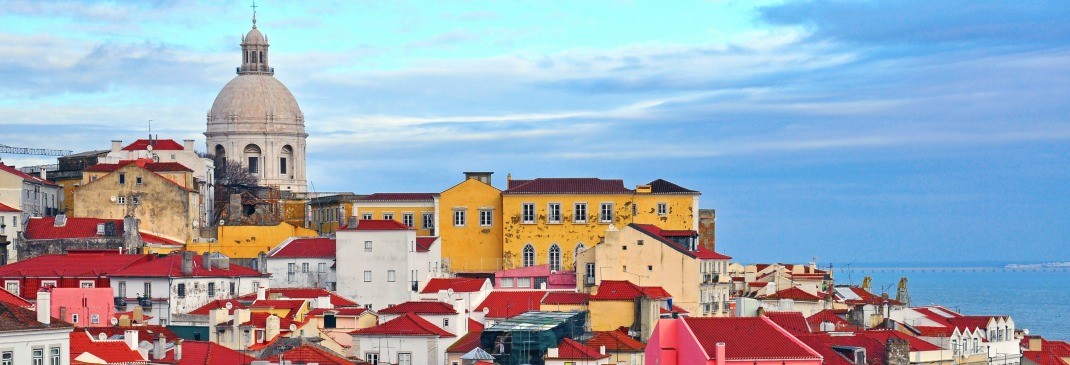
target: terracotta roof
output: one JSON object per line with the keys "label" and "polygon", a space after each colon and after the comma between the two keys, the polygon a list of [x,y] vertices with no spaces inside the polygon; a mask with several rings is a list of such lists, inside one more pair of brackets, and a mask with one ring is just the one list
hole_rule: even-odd
{"label": "terracotta roof", "polygon": [[433,201],[437,193],[374,193],[366,196],[357,198],[358,201]]}
{"label": "terracotta roof", "polygon": [[131,326],[91,327],[83,329],[92,336],[99,336],[102,332],[107,337],[112,337],[118,335],[125,335],[125,330],[134,330],[138,332],[138,337],[139,341],[150,341],[155,338],[160,334],[164,335],[169,341],[180,337],[168,327],[156,325],[133,325]]}
{"label": "terracotta roof", "polygon": [[217,299],[219,300],[214,300],[188,313],[192,315],[209,315],[212,309],[217,309],[226,308],[226,304],[229,303],[233,306],[227,313],[232,315],[235,309],[243,309],[248,308],[236,299]]}
{"label": "terracotta roof", "polygon": [[315,317],[322,316],[328,311],[335,311],[337,316],[359,316],[370,311],[364,307],[336,307],[331,309],[315,308],[308,312],[308,317]]}
{"label": "terracotta roof", "polygon": [[[799,335],[797,338],[819,354],[823,356],[823,365],[855,365],[853,359],[849,359],[839,352],[832,349],[833,344],[830,335],[822,333],[822,334]],[[867,359],[874,359],[875,354],[871,353],[867,352]]]}
{"label": "terracotta roof", "polygon": [[664,230],[652,224],[637,224],[633,223],[628,225],[634,228],[688,256],[700,259],[706,259],[711,260],[715,259],[722,260],[728,260],[732,257],[715,252],[706,247],[699,245],[695,251],[690,250],[670,239],[670,237],[692,237],[698,234],[696,232],[688,230]]}
{"label": "terracotta roof", "polygon": [[0,302],[10,304],[16,306],[25,308],[29,308],[33,306],[30,302],[18,296],[11,293],[4,288],[0,288]]}
{"label": "terracotta roof", "polygon": [[150,255],[140,255],[122,254],[112,251],[70,251],[64,254],[43,255],[5,265],[0,267],[0,277],[12,277],[16,276],[27,277],[97,277],[105,275],[111,275],[125,268],[137,263],[146,262],[150,259]]}
{"label": "terracotta roof", "polygon": [[54,239],[98,237],[97,232],[97,225],[104,223],[112,223],[115,225],[116,235],[121,238],[121,236],[124,231],[124,223],[122,219],[106,219],[94,218],[72,217],[67,216],[64,226],[56,226],[55,221],[56,217],[31,217],[24,228],[24,234],[27,239]]}
{"label": "terracotta roof", "polygon": [[4,302],[0,302],[0,332],[9,332],[16,331],[73,328],[73,325],[53,317],[47,325],[37,321],[37,312],[17,305]]}
{"label": "terracotta roof", "polygon": [[435,301],[409,301],[385,308],[378,311],[379,314],[400,314],[409,313],[422,314],[441,315],[458,314],[454,307],[446,303]]}
{"label": "terracotta roof", "polygon": [[174,162],[153,162],[142,160],[123,160],[116,163],[100,163],[86,168],[85,172],[113,172],[125,166],[133,164],[152,172],[192,172],[193,170],[180,163]]}
{"label": "terracotta roof", "polygon": [[519,186],[532,182],[532,180],[514,179],[510,179],[512,180],[508,180],[507,187],[507,189],[512,189]]}
{"label": "terracotta roof", "polygon": [[547,292],[546,296],[542,300],[542,304],[555,305],[587,305],[590,299],[591,295],[587,293],[568,292],[560,291]]}
{"label": "terracotta roof", "polygon": [[663,179],[657,179],[647,184],[651,186],[651,193],[656,194],[697,194],[700,192],[684,188],[676,184]]}
{"label": "terracotta roof", "polygon": [[805,318],[803,317],[801,312],[765,312],[765,316],[778,325],[786,330],[793,335],[808,334],[811,332],[810,328]]}
{"label": "terracotta roof", "polygon": [[11,207],[2,203],[0,203],[0,213],[14,213],[21,212],[21,210]]}
{"label": "terracotta roof", "polygon": [[195,341],[183,341],[182,346],[182,360],[175,362],[173,348],[168,349],[165,358],[159,361],[154,361],[154,363],[158,363],[184,365],[201,365],[224,364],[246,364],[256,360],[255,358],[211,342]]}
{"label": "terracotta roof", "polygon": [[416,237],[416,252],[429,252],[431,247],[438,238],[439,237]]}
{"label": "terracotta roof", "polygon": [[193,268],[192,273],[187,275],[182,272],[182,257],[180,252],[174,252],[170,255],[128,266],[111,274],[112,277],[260,277],[265,275],[255,270],[234,264],[229,265],[229,269],[223,269],[216,267],[209,269],[204,268],[202,256],[198,254],[193,255],[192,263]]}
{"label": "terracotta roof", "polygon": [[510,183],[511,187],[501,193],[504,194],[631,194],[635,191],[626,188],[623,183],[623,180],[615,179],[606,180],[595,178],[537,178],[526,183],[514,185],[511,181]]}
{"label": "terracotta roof", "polygon": [[[360,306],[359,303],[322,288],[270,288],[266,290],[266,298],[294,299],[314,299],[324,296],[329,296],[331,304],[336,307],[355,307]],[[255,300],[257,293],[250,293],[239,297],[238,299],[247,300]]]}
{"label": "terracotta roof", "polygon": [[469,331],[481,331],[485,328],[484,324],[477,321],[471,318],[469,318],[467,322]]}
{"label": "terracotta roof", "polygon": [[911,351],[939,351],[943,349],[936,345],[905,333],[893,330],[868,330],[855,332],[855,334],[871,338],[877,340],[882,346],[891,338],[895,338],[907,340]]}
{"label": "terracotta roof", "polygon": [[454,335],[416,315],[411,313],[405,313],[399,317],[372,327],[356,330],[349,333],[352,335],[383,336],[419,336],[454,337]]}
{"label": "terracotta roof", "polygon": [[987,316],[964,316],[962,317],[949,318],[946,320],[957,328],[964,329],[968,329],[972,331],[979,328],[987,330],[988,323],[994,318]]}
{"label": "terracotta roof", "polygon": [[953,335],[955,330],[953,327],[933,326],[914,326],[913,328],[917,331],[920,336],[929,337],[949,337]]}
{"label": "terracotta roof", "polygon": [[89,333],[82,331],[74,331],[70,333],[70,351],[69,355],[72,360],[87,352],[109,364],[146,364],[147,360],[135,349],[131,349],[127,343],[123,340],[96,340],[90,337]]}
{"label": "terracotta roof", "polygon": [[686,310],[676,305],[672,305],[672,310],[667,309],[663,307],[659,307],[659,313],[662,314],[670,314],[676,312],[674,313],[682,314],[686,314],[690,313]]}
{"label": "terracotta roof", "polygon": [[857,328],[844,318],[840,316],[836,310],[827,309],[818,312],[806,318],[806,320],[810,328],[814,332],[818,332],[821,328],[821,323],[825,322],[829,322],[833,324],[836,331],[850,330],[857,329]]}
{"label": "terracotta roof", "polygon": [[790,287],[790,288],[781,290],[771,294],[761,297],[761,299],[790,299],[798,301],[819,301],[823,298],[817,295],[809,293],[797,287]]}
{"label": "terracotta roof", "polygon": [[413,228],[394,220],[380,220],[372,219],[370,220],[358,220],[356,227],[351,227],[339,228],[339,230],[352,231],[377,231],[400,230],[413,230]]}
{"label": "terracotta roof", "polygon": [[270,309],[287,310],[286,316],[291,317],[303,307],[307,305],[307,299],[267,299],[263,300],[257,300],[251,303],[248,307],[251,309],[263,309],[267,308]]}
{"label": "terracotta roof", "polygon": [[0,171],[4,171],[23,179],[25,181],[27,180],[31,182],[47,185],[56,186],[56,184],[50,181],[42,179],[38,177],[27,174],[11,166],[1,163],[0,164]]}
{"label": "terracotta roof", "polygon": [[490,318],[494,318],[505,319],[514,317],[528,311],[536,311],[540,310],[541,301],[547,292],[543,291],[494,291],[488,295],[486,299],[476,307],[475,311],[481,311],[485,308],[490,309],[486,316]]}
{"label": "terracotta roof", "polygon": [[598,360],[607,358],[610,356],[608,355],[601,354],[599,349],[595,349],[566,337],[561,340],[557,345],[558,351],[558,356],[554,357],[547,356],[546,359],[575,360]]}
{"label": "terracotta roof", "polygon": [[300,238],[294,239],[270,255],[270,257],[275,258],[336,258],[336,240],[332,238],[315,237],[313,238]]}
{"label": "terracotta roof", "polygon": [[476,292],[481,290],[484,284],[489,279],[475,278],[432,278],[420,292],[424,294],[436,293],[440,290],[446,290],[451,289],[455,292]]}
{"label": "terracotta roof", "polygon": [[152,140],[144,139],[139,139],[121,149],[125,151],[147,150],[147,147],[151,145],[154,150],[184,150],[184,146],[176,141],[171,139],[156,139]]}
{"label": "terracotta roof", "polygon": [[307,364],[316,363],[322,365],[352,365],[355,363],[328,350],[307,344],[302,345],[281,353],[282,357],[287,361],[297,364]]}
{"label": "terracotta roof", "polygon": [[[266,319],[274,314],[266,312],[251,312],[249,320],[239,324],[241,326],[245,326],[262,329],[266,327]],[[280,332],[290,332],[289,327],[292,324],[298,325],[299,323],[288,317],[280,317]],[[220,324],[228,326],[233,324],[233,320]]]}
{"label": "terracotta roof", "polygon": [[[868,304],[882,304],[887,303],[893,305],[897,305],[902,304],[893,299],[886,299],[879,295],[876,295],[860,287],[852,286],[848,288],[852,293],[859,297],[859,299],[855,299],[845,300],[846,303],[851,304],[857,304],[861,303]],[[807,275],[812,275],[823,276],[823,274],[804,274]],[[800,276],[798,273],[792,276]]]}
{"label": "terracotta roof", "polygon": [[645,295],[653,299],[665,299],[672,296],[661,287],[642,287],[634,284],[628,281],[606,280],[602,280],[595,294],[590,297],[590,300],[600,301],[611,300],[619,301],[622,300],[632,300],[641,296]]}
{"label": "terracotta roof", "polygon": [[712,357],[716,350],[716,343],[722,342],[726,344],[726,360],[777,359],[820,359],[820,355],[808,347],[796,342],[793,336],[765,317],[737,317],[704,318],[686,317],[683,320],[695,335],[702,348]]}
{"label": "terracotta roof", "polygon": [[447,348],[446,353],[459,353],[464,354],[480,346],[480,337],[482,333],[481,331],[471,331],[460,338]]}
{"label": "terracotta roof", "polygon": [[606,347],[607,352],[644,352],[646,344],[637,340],[618,330],[612,331],[597,331],[593,332],[593,336],[586,342],[587,346],[594,348]]}

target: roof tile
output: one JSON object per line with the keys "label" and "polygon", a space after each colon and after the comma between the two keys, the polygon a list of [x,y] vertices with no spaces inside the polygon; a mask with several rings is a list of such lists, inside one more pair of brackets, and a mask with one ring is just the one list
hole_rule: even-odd
{"label": "roof tile", "polygon": [[631,194],[635,191],[626,188],[623,183],[623,180],[615,179],[611,179],[607,180],[595,178],[537,178],[522,184],[512,182],[522,180],[516,180],[510,181],[510,188],[502,192],[504,194]]}
{"label": "roof tile", "polygon": [[147,139],[139,139],[121,149],[125,151],[133,151],[148,150],[148,148],[151,144],[153,150],[184,150],[184,146],[173,139],[155,139],[151,140]]}
{"label": "roof tile", "polygon": [[683,319],[707,354],[712,355],[716,353],[716,344],[722,342],[726,344],[725,348],[726,360],[748,359],[820,359],[820,355],[808,347],[796,342],[794,337],[765,317],[731,317],[701,318],[687,317]]}
{"label": "roof tile", "polygon": [[598,360],[607,358],[610,356],[608,355],[601,354],[599,349],[595,349],[566,337],[561,340],[558,344],[558,356],[554,357],[547,356],[546,359],[577,360]]}
{"label": "roof tile", "polygon": [[405,313],[399,317],[372,327],[356,330],[349,333],[352,335],[358,335],[377,336],[382,335],[405,336],[425,336],[448,337],[456,337],[448,332],[420,317],[411,313]]}
{"label": "roof tile", "polygon": [[332,238],[318,237],[312,238],[300,238],[294,239],[276,251],[270,256],[273,258],[336,258],[336,240]]}
{"label": "roof tile", "polygon": [[480,291],[485,283],[489,279],[475,278],[432,278],[425,286],[421,293],[425,294],[436,293],[440,290],[447,290],[451,289],[455,292],[475,292]]}
{"label": "roof tile", "polygon": [[486,316],[490,318],[511,318],[528,311],[536,311],[540,310],[541,301],[547,293],[546,291],[494,291],[481,303],[476,307],[476,311],[481,311],[485,308],[490,310]]}
{"label": "roof tile", "polygon": [[435,301],[410,301],[388,307],[378,311],[379,314],[402,314],[409,313],[420,314],[441,315],[458,314],[454,307],[446,303]]}

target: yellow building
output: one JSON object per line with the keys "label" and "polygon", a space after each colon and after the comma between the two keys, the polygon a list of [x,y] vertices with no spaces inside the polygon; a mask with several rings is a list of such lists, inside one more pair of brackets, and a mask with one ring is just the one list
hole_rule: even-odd
{"label": "yellow building", "polygon": [[192,170],[178,163],[155,163],[150,160],[122,161],[117,164],[98,164],[85,169],[81,184],[73,193],[72,216],[79,217],[119,219],[130,215],[139,219],[139,230],[181,242],[189,242],[197,235],[200,197],[193,184]]}
{"label": "yellow building", "polygon": [[352,193],[343,193],[316,197],[308,200],[309,223],[307,227],[322,234],[330,234],[336,231],[338,227],[346,224],[347,218],[353,216],[353,201],[361,197]]}
{"label": "yellow building", "polygon": [[501,269],[503,253],[502,248],[502,192],[490,184],[490,173],[466,173],[466,180],[442,192],[439,197],[435,215],[440,217],[437,231],[441,237],[443,262],[448,264],[452,272],[491,272]]}
{"label": "yellow building", "polygon": [[213,242],[195,242],[187,243],[186,249],[200,253],[211,252],[217,252],[234,259],[256,259],[261,252],[266,253],[270,251],[290,237],[313,237],[318,236],[316,231],[300,227],[296,227],[286,222],[281,222],[276,225],[266,226],[217,226],[217,239]]}
{"label": "yellow building", "polygon": [[438,194],[432,193],[376,193],[355,198],[346,217],[356,217],[362,220],[374,219],[395,220],[415,229],[417,236],[436,236],[435,200]]}
{"label": "yellow building", "polygon": [[639,334],[640,340],[645,342],[649,339],[658,320],[663,312],[670,313],[668,309],[668,300],[672,296],[662,288],[654,286],[640,286],[627,281],[619,281],[603,280],[594,290],[589,303],[591,331],[613,331],[625,327]]}
{"label": "yellow building", "polygon": [[632,223],[656,224],[666,229],[697,229],[697,212],[699,193],[660,179],[638,187],[634,190],[626,188],[622,180],[589,178],[538,178],[531,180],[509,180],[508,189],[502,192],[503,252],[503,267],[510,268],[549,264],[553,270],[573,270],[575,254],[602,241],[606,229],[611,225],[622,226]]}

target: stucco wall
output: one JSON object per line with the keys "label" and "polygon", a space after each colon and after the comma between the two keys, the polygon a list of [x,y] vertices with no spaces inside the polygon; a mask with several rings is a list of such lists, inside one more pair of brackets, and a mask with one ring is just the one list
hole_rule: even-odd
{"label": "stucco wall", "polygon": [[[134,164],[130,164],[89,183],[85,183],[74,192],[73,216],[112,219],[121,219],[127,215],[139,218],[139,230],[166,237],[179,242],[189,242],[195,235],[195,225],[199,212],[199,199],[197,193],[178,186],[167,179]],[[119,184],[119,174],[126,174],[124,184]],[[134,179],[139,176],[143,178],[142,184],[136,184]],[[138,204],[133,203],[133,196],[137,196],[140,200]],[[117,197],[124,197],[125,202],[120,203]]]}
{"label": "stucco wall", "polygon": [[[414,295],[410,286],[410,272],[409,261],[410,249],[415,243],[415,230],[395,230],[393,231],[338,231],[337,236],[337,290],[339,294],[365,305],[372,305],[373,310],[408,301]],[[365,241],[370,241],[372,246],[370,252],[365,250]],[[388,272],[394,270],[394,281],[389,281]],[[371,275],[370,281],[365,281],[365,271],[369,271]]]}
{"label": "stucco wall", "polygon": [[219,252],[231,258],[244,259],[257,258],[260,252],[267,253],[288,238],[293,237],[314,237],[318,234],[313,230],[297,227],[285,222],[270,226],[216,226],[218,239],[214,242],[187,243],[187,250],[203,253],[208,251]]}
{"label": "stucco wall", "polygon": [[[452,271],[457,272],[492,272],[501,268],[503,254],[502,247],[502,197],[500,191],[492,186],[474,179],[469,179],[441,193],[439,200],[438,216],[443,258],[448,260]],[[494,209],[492,226],[479,226],[479,211],[483,208]],[[462,227],[454,226],[453,221],[453,211],[462,208],[466,213],[466,224]]]}

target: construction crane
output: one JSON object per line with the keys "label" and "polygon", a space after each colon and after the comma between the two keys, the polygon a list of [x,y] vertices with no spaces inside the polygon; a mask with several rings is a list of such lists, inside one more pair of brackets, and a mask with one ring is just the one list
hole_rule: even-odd
{"label": "construction crane", "polygon": [[72,151],[68,150],[62,150],[38,148],[13,147],[11,146],[0,144],[0,153],[15,154],[34,155],[57,156],[66,156],[72,154]]}

